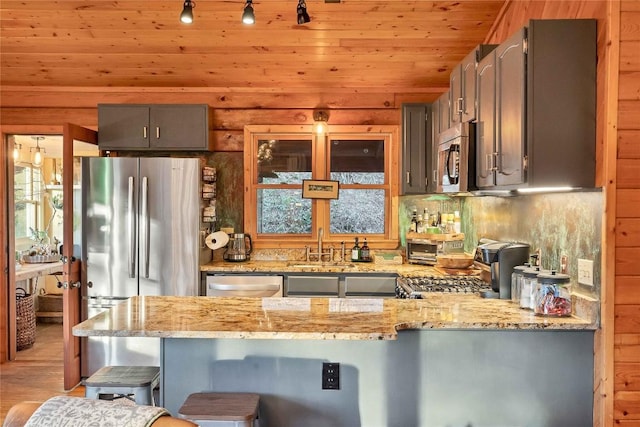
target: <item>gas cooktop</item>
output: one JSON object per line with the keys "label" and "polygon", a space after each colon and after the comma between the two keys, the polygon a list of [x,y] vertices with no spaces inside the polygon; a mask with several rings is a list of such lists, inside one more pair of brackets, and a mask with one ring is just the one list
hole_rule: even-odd
{"label": "gas cooktop", "polygon": [[483,281],[478,276],[432,276],[410,277],[401,276],[396,279],[396,297],[401,298],[413,298],[418,299],[422,298],[423,294],[435,292],[444,293],[477,294],[482,292],[491,290],[490,284]]}

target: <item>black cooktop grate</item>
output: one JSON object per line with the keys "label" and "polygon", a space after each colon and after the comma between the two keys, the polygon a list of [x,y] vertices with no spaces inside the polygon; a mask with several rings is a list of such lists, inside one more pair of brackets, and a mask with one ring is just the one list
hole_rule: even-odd
{"label": "black cooktop grate", "polygon": [[490,284],[486,283],[476,276],[432,276],[410,277],[401,276],[397,279],[396,292],[396,296],[403,298],[421,298],[422,293],[430,293],[434,292],[447,293],[478,293],[491,290]]}

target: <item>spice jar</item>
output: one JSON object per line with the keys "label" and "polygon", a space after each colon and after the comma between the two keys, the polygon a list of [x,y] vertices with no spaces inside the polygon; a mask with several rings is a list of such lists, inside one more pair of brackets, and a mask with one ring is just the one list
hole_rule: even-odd
{"label": "spice jar", "polygon": [[549,316],[570,316],[572,312],[571,291],[570,276],[565,274],[561,274],[554,271],[548,273],[542,273],[537,275],[537,282],[534,292],[534,311],[536,315]]}
{"label": "spice jar", "polygon": [[513,272],[511,276],[511,301],[515,303],[520,303],[522,284],[522,280],[524,276],[524,271],[531,268],[529,263],[525,263],[524,265],[518,265],[513,268]]}

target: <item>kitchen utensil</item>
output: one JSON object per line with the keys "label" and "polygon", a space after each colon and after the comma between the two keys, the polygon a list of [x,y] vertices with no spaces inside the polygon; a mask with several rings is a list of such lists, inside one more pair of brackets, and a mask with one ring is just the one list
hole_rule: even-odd
{"label": "kitchen utensil", "polygon": [[224,260],[235,262],[239,262],[248,260],[252,249],[252,241],[250,235],[242,233],[233,233],[229,235],[229,241],[223,257]]}
{"label": "kitchen utensil", "polygon": [[472,255],[464,254],[445,254],[437,256],[437,266],[445,268],[458,269],[468,268],[473,264],[474,258]]}

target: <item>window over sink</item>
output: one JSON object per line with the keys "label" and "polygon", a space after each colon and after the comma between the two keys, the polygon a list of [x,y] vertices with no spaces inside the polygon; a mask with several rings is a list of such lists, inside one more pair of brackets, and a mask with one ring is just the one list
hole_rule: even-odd
{"label": "window over sink", "polygon": [[[329,133],[315,135],[310,126],[245,126],[245,170],[244,231],[253,235],[256,247],[300,247],[317,242],[319,228],[323,229],[323,241],[328,242],[350,242],[355,237],[365,238],[379,248],[396,248],[398,239],[397,224],[397,209],[398,181],[391,165],[397,165],[397,126],[332,126]],[[317,199],[303,198],[302,189],[303,179],[339,181],[338,199]]]}

